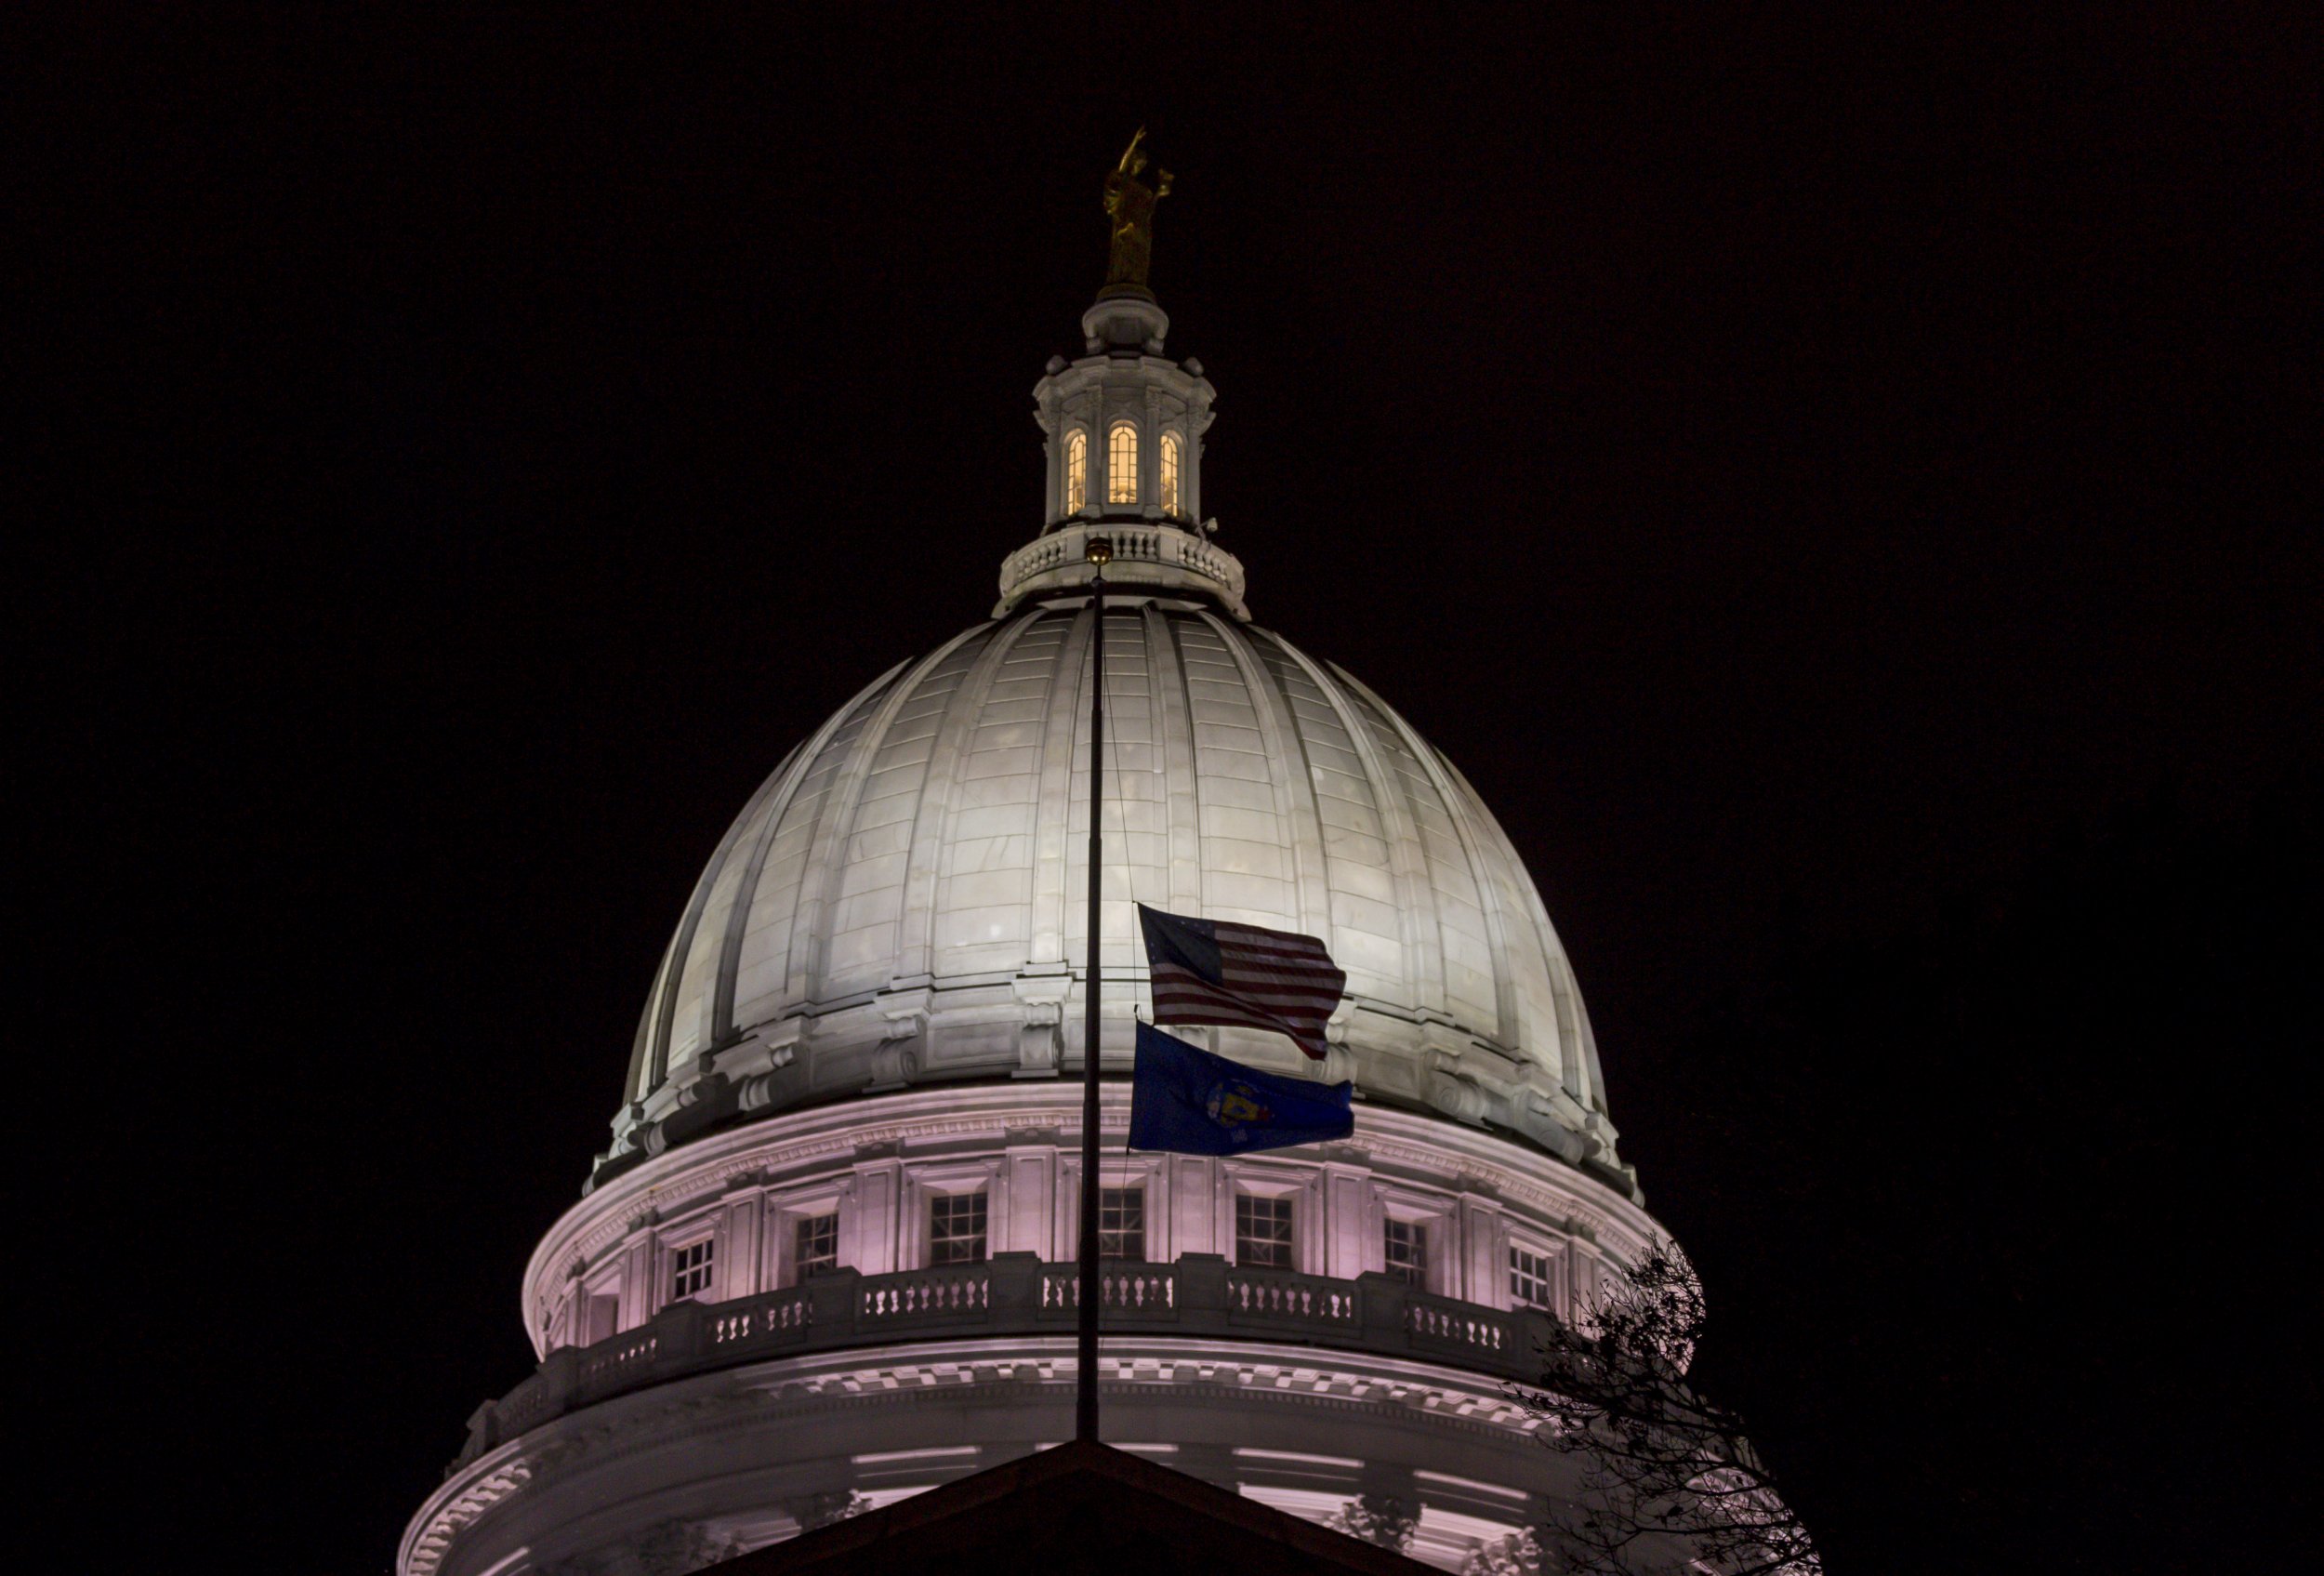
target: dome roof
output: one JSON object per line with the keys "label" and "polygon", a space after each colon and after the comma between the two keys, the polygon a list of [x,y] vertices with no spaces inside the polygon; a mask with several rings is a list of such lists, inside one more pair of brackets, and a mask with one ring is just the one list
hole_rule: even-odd
{"label": "dome roof", "polygon": [[[612,1163],[654,1152],[740,1114],[940,1080],[1058,1076],[1081,1062],[1091,618],[1086,597],[1043,603],[1029,592],[1001,614],[874,682],[790,754],[735,819],[701,878],[654,981],[638,1035]],[[1592,1035],[1569,965],[1533,882],[1492,815],[1459,774],[1390,708],[1349,675],[1172,585],[1127,586],[1106,609],[1103,1059],[1127,1072],[1134,1023],[1147,1001],[1142,951],[1133,945],[1133,903],[1320,935],[1349,976],[1323,1077],[1353,1078],[1366,1095],[1510,1130],[1631,1185],[1614,1148]],[[1216,1028],[1187,1033],[1238,1059],[1287,1071],[1314,1067],[1276,1036]]]}

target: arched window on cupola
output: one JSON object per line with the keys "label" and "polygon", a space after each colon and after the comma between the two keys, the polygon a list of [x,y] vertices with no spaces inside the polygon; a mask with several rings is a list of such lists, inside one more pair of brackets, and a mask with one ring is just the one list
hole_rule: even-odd
{"label": "arched window on cupola", "polygon": [[1166,432],[1160,437],[1157,483],[1159,505],[1165,515],[1176,517],[1182,513],[1181,499],[1181,440],[1175,432]]}
{"label": "arched window on cupola", "polygon": [[1089,439],[1085,430],[1076,427],[1069,434],[1066,441],[1064,492],[1064,512],[1070,514],[1079,512],[1088,503]]}
{"label": "arched window on cupola", "polygon": [[1107,461],[1107,503],[1112,504],[1134,504],[1138,497],[1138,435],[1135,424],[1122,420],[1112,427],[1108,434]]}

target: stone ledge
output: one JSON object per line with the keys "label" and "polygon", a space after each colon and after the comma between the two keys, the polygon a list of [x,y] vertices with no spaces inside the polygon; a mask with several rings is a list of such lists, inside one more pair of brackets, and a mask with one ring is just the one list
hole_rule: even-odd
{"label": "stone ledge", "polygon": [[[446,1475],[533,1429],[591,1405],[698,1373],[775,1357],[940,1338],[1072,1333],[1077,1318],[1076,1266],[1012,1252],[982,1263],[867,1277],[844,1268],[782,1290],[716,1304],[690,1301],[672,1304],[645,1324],[585,1347],[560,1347],[506,1397],[484,1403],[470,1419],[468,1441]],[[1372,1271],[1349,1279],[1231,1265],[1218,1254],[1190,1253],[1167,1265],[1110,1260],[1102,1272],[1106,1331],[1223,1338],[1256,1337],[1420,1360],[1502,1379],[1532,1382],[1551,1316],[1532,1309],[1499,1310],[1415,1291],[1393,1277]]]}

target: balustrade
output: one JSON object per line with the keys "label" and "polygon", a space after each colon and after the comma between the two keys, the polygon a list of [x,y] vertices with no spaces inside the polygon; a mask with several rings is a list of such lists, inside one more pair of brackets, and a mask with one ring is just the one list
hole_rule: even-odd
{"label": "balustrade", "polygon": [[1510,1349],[1511,1340],[1508,1327],[1512,1315],[1446,1299],[1415,1296],[1406,1309],[1406,1330],[1419,1341],[1499,1353]]}
{"label": "balustrade", "polygon": [[865,1281],[861,1306],[866,1320],[915,1316],[979,1315],[990,1307],[990,1271],[983,1265],[974,1267],[925,1270],[875,1278]]}
{"label": "balustrade", "polygon": [[[1106,1264],[1099,1273],[1101,1308],[1160,1315],[1176,1309],[1177,1276],[1172,1265],[1121,1262]],[[1044,1310],[1077,1310],[1080,1302],[1078,1267],[1050,1265],[1042,1272],[1040,1307]]]}
{"label": "balustrade", "polygon": [[1238,602],[1245,585],[1241,562],[1187,527],[1108,521],[1067,525],[1016,550],[1004,561],[1001,575],[1002,594],[1007,598],[1038,576],[1083,563],[1089,535],[1104,535],[1112,544],[1114,562],[1119,565],[1144,564],[1183,570],[1216,582]]}
{"label": "balustrade", "polygon": [[[759,1358],[891,1342],[923,1332],[977,1336],[1058,1335],[1071,1329],[1079,1301],[1076,1266],[1042,1261],[1031,1253],[1002,1253],[986,1262],[872,1277],[840,1269],[777,1291],[720,1304],[685,1301],[667,1306],[651,1323],[583,1348],[559,1349],[506,1397],[479,1408],[457,1467],[494,1447],[576,1409],[693,1373]],[[1218,1255],[1189,1254],[1167,1265],[1109,1260],[1100,1272],[1103,1329],[1111,1332],[1261,1339],[1433,1360],[1499,1378],[1533,1381],[1550,1316],[1531,1309],[1500,1311],[1414,1291],[1392,1277],[1371,1272],[1353,1280],[1229,1265]]]}
{"label": "balustrade", "polygon": [[1357,1321],[1357,1283],[1283,1271],[1231,1269],[1226,1278],[1227,1309],[1231,1317],[1265,1322],[1279,1319],[1353,1325]]}

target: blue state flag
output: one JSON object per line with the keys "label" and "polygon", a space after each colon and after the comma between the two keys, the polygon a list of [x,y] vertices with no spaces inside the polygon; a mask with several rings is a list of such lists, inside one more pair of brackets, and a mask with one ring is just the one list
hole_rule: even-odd
{"label": "blue state flag", "polygon": [[1263,1072],[1197,1048],[1141,1021],[1137,1028],[1133,1099],[1129,1145],[1134,1149],[1210,1155],[1228,1155],[1347,1137],[1353,1132],[1352,1082],[1330,1085]]}

